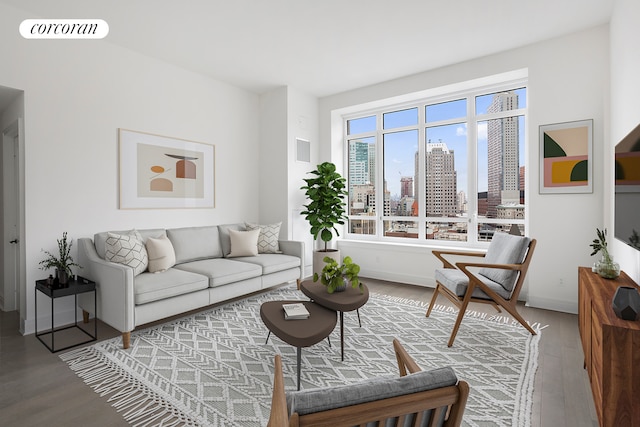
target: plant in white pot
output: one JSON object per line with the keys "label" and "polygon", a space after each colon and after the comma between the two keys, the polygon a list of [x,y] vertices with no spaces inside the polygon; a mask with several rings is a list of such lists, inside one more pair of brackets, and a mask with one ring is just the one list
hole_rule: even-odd
{"label": "plant in white pot", "polygon": [[316,241],[320,238],[324,243],[324,248],[314,251],[314,274],[319,274],[324,264],[320,262],[326,255],[340,262],[340,254],[338,250],[329,248],[329,243],[332,239],[334,233],[339,236],[337,225],[343,225],[347,219],[346,212],[346,198],[348,194],[346,190],[346,180],[336,170],[336,166],[329,161],[318,165],[316,170],[310,172],[314,177],[304,179],[306,185],[301,187],[310,201],[301,213],[310,224],[310,231]]}
{"label": "plant in white pot", "polygon": [[320,274],[314,273],[313,280],[315,283],[319,279],[321,283],[327,287],[327,292],[331,294],[335,292],[340,292],[345,290],[349,283],[354,288],[359,288],[362,293],[363,287],[359,280],[360,266],[352,261],[351,257],[346,256],[341,264],[333,258],[329,257],[324,258],[325,265]]}
{"label": "plant in white pot", "polygon": [[44,252],[47,256],[47,258],[39,262],[40,268],[43,270],[47,270],[54,267],[56,270],[56,277],[58,280],[59,284],[66,284],[69,278],[73,275],[71,267],[75,267],[82,268],[79,264],[75,263],[71,255],[72,240],[68,241],[67,238],[67,232],[64,232],[62,239],[57,239],[58,249],[58,254],[57,256],[48,251],[44,250]]}

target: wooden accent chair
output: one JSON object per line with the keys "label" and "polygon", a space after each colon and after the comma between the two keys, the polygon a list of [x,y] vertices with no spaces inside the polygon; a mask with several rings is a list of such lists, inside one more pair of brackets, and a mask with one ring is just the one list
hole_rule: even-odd
{"label": "wooden accent chair", "polygon": [[[382,426],[460,426],[470,387],[465,381],[458,381],[453,370],[449,367],[423,372],[395,338],[393,343],[401,377],[390,377],[374,378],[357,383],[330,388],[312,389],[285,393],[280,354],[275,356],[275,365],[272,404],[268,427],[311,426],[330,426],[334,427],[375,425]],[[387,420],[392,420],[392,424],[385,424]]]}
{"label": "wooden accent chair", "polygon": [[[425,316],[429,316],[439,294],[444,295],[460,309],[447,346],[452,346],[464,315],[470,302],[488,303],[492,305],[500,312],[502,307],[534,336],[536,333],[517,311],[516,307],[518,299],[536,244],[536,240],[500,232],[495,233],[486,253],[480,252],[432,251],[434,255],[443,262],[443,268],[436,269],[435,276],[437,286]],[[485,262],[456,262],[455,266],[443,256],[445,255],[460,256],[483,257]]]}

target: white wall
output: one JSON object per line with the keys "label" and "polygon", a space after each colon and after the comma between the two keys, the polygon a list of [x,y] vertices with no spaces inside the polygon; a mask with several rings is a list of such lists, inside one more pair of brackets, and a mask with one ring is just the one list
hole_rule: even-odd
{"label": "white wall", "polygon": [[[330,116],[333,110],[496,74],[526,68],[529,76],[528,95],[529,105],[527,165],[528,181],[526,191],[529,207],[528,234],[539,241],[531,266],[527,288],[522,292],[532,306],[577,313],[577,267],[592,264],[589,245],[597,227],[603,228],[603,159],[606,125],[605,106],[608,99],[608,25],[583,32],[440,69],[320,99],[321,156],[343,162],[341,147],[332,144]],[[538,194],[538,129],[540,125],[582,119],[594,119],[594,194],[542,195]],[[352,255],[361,266],[363,275],[434,287],[433,271],[438,265],[428,249],[420,246],[376,245],[365,243],[353,243],[342,240],[338,242],[345,255]]]}
{"label": "white wall", "polygon": [[[640,16],[640,2],[633,0],[617,0],[614,9],[610,25],[611,91],[611,122],[607,161],[609,165],[613,165],[613,151],[617,142],[640,123],[640,79],[638,71],[640,67],[640,49],[637,42],[640,38],[640,28],[637,21]],[[614,258],[631,278],[640,284],[640,253],[617,240],[612,240]],[[605,206],[613,206],[613,172],[610,167],[607,173],[608,182]],[[613,216],[613,209],[605,209],[605,215],[609,230],[614,231]]]}
{"label": "white wall", "polygon": [[[26,211],[24,245],[26,268],[23,289],[26,300],[21,312],[23,331],[32,333],[34,320],[33,289],[35,280],[46,277],[37,264],[43,257],[40,249],[54,250],[56,240],[65,231],[74,239],[105,230],[156,227],[173,227],[259,220],[258,189],[256,183],[259,179],[259,99],[257,95],[112,45],[107,40],[25,40],[18,33],[19,22],[31,16],[0,3],[0,57],[4,58],[0,72],[0,85],[25,90],[25,205]],[[212,209],[118,210],[118,157],[117,128],[123,128],[214,144],[216,148],[216,207]],[[56,316],[62,321],[71,320],[71,302],[62,301],[56,308]],[[48,315],[44,305],[41,316]]]}

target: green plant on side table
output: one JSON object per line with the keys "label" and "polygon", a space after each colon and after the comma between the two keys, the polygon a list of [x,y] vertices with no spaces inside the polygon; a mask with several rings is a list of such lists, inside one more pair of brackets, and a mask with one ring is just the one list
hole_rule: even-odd
{"label": "green plant on side table", "polygon": [[320,282],[327,287],[327,292],[331,294],[335,292],[340,292],[345,290],[349,282],[353,288],[359,288],[363,293],[363,287],[359,280],[358,275],[360,271],[360,266],[353,262],[351,258],[348,256],[344,258],[342,265],[334,259],[330,257],[324,257],[325,264],[320,275],[314,272],[313,281],[317,282],[320,278]]}
{"label": "green plant on side table", "polygon": [[59,284],[66,284],[68,280],[73,274],[71,267],[75,267],[82,268],[79,264],[75,263],[71,255],[72,240],[67,240],[67,232],[64,231],[62,239],[57,239],[58,249],[58,256],[55,255],[48,251],[43,250],[47,257],[47,258],[39,262],[40,268],[43,270],[47,270],[52,268],[56,268],[56,277],[58,280]]}
{"label": "green plant on side table", "polygon": [[595,263],[593,270],[602,277],[608,279],[614,279],[620,275],[620,268],[619,264],[613,261],[613,257],[609,254],[606,239],[607,229],[602,230],[596,229],[597,237],[590,245],[593,250],[590,256],[593,256],[600,252],[602,253],[602,259]]}

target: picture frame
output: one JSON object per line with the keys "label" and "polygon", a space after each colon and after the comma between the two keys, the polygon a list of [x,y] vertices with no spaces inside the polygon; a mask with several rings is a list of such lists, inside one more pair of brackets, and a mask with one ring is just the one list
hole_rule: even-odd
{"label": "picture frame", "polygon": [[592,119],[581,120],[539,126],[540,174],[539,193],[544,194],[593,193],[593,123]]}
{"label": "picture frame", "polygon": [[119,151],[119,209],[207,208],[215,208],[215,145],[123,129],[118,129]]}

